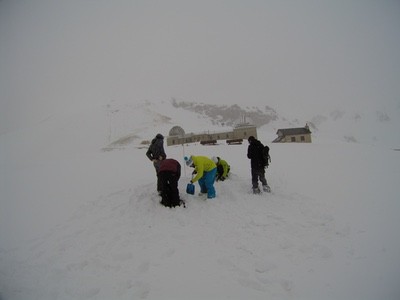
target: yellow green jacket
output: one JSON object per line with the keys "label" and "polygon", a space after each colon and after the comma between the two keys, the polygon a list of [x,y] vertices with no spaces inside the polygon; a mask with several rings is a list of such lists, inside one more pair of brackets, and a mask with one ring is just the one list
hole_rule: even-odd
{"label": "yellow green jacket", "polygon": [[190,181],[195,182],[199,180],[199,179],[203,177],[204,173],[212,170],[216,168],[216,164],[209,158],[204,156],[191,156],[193,163],[195,167],[195,171],[197,172],[196,176]]}
{"label": "yellow green jacket", "polygon": [[219,159],[218,165],[219,163],[223,168],[223,172],[222,176],[226,178],[228,173],[228,169],[229,165],[228,164],[225,160]]}

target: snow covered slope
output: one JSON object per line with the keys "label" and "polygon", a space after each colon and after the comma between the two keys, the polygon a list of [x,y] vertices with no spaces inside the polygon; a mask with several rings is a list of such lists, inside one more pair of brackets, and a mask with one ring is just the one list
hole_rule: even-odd
{"label": "snow covered slope", "polygon": [[[247,144],[228,146],[223,142],[215,146],[190,145],[166,147],[167,155],[182,162],[184,155],[192,154],[224,157],[233,168],[230,180],[216,183],[217,198],[209,202],[184,193],[184,188],[190,179],[191,169],[184,167],[180,185],[181,196],[186,200],[188,206],[169,209],[161,206],[155,190],[155,175],[153,167],[146,157],[142,141],[150,140],[158,131],[166,135],[173,125],[181,125],[187,132],[218,129],[208,119],[163,103],[118,104],[113,102],[99,107],[84,108],[51,117],[34,126],[1,135],[0,299],[364,299],[399,299],[400,257],[398,182],[400,178],[400,153],[388,147],[348,142],[318,134],[311,144],[270,144],[272,161],[266,175],[273,193],[254,196],[250,192],[250,166],[246,156]],[[259,131],[259,139],[268,144],[275,131],[263,126]],[[130,135],[130,143],[117,145],[112,143]]]}

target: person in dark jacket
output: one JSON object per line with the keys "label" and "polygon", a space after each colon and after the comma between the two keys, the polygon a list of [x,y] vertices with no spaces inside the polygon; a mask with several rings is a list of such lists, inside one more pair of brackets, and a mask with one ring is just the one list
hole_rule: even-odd
{"label": "person in dark jacket", "polygon": [[254,136],[250,136],[248,139],[249,144],[247,153],[247,157],[251,160],[251,169],[252,183],[253,193],[257,194],[261,192],[258,183],[259,180],[262,184],[264,192],[270,192],[270,188],[267,183],[265,176],[265,163],[263,157],[263,151],[264,145],[258,140]]}
{"label": "person in dark jacket", "polygon": [[174,159],[165,159],[160,161],[158,176],[160,182],[161,194],[162,199],[160,203],[168,207],[172,207],[179,206],[182,202],[179,196],[178,182],[180,178],[181,174],[181,166],[179,162]]}
{"label": "person in dark jacket", "polygon": [[166,154],[164,150],[163,141],[164,143],[164,138],[162,134],[158,133],[154,139],[152,141],[146,153],[146,156],[150,159],[148,160],[152,161],[156,172],[157,178],[157,190],[160,194],[161,192],[160,183],[158,178],[158,174],[160,165],[160,162],[165,159],[166,159]]}

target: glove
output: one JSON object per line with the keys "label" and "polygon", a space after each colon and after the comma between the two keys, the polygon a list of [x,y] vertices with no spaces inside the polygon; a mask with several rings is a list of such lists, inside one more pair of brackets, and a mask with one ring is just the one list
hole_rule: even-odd
{"label": "glove", "polygon": [[194,181],[190,180],[190,184],[193,184],[193,182]]}
{"label": "glove", "polygon": [[220,177],[220,180],[223,181],[225,180],[225,177],[221,176],[223,177]]}

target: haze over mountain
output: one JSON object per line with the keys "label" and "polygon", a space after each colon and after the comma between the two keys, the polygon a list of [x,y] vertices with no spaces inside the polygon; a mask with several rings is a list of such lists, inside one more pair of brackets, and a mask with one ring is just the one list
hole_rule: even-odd
{"label": "haze over mountain", "polygon": [[316,124],[335,111],[344,118],[357,119],[378,114],[375,118],[395,120],[398,116],[400,101],[400,38],[398,34],[400,26],[400,3],[396,1],[304,1],[293,3],[278,1],[155,1],[46,1],[18,1],[2,0],[0,4],[0,133],[34,124],[60,111],[79,109],[83,105],[103,104],[115,100],[119,102],[163,101],[174,98],[180,101],[226,105],[256,106],[261,109],[267,105],[289,120],[300,119],[314,120]]}

